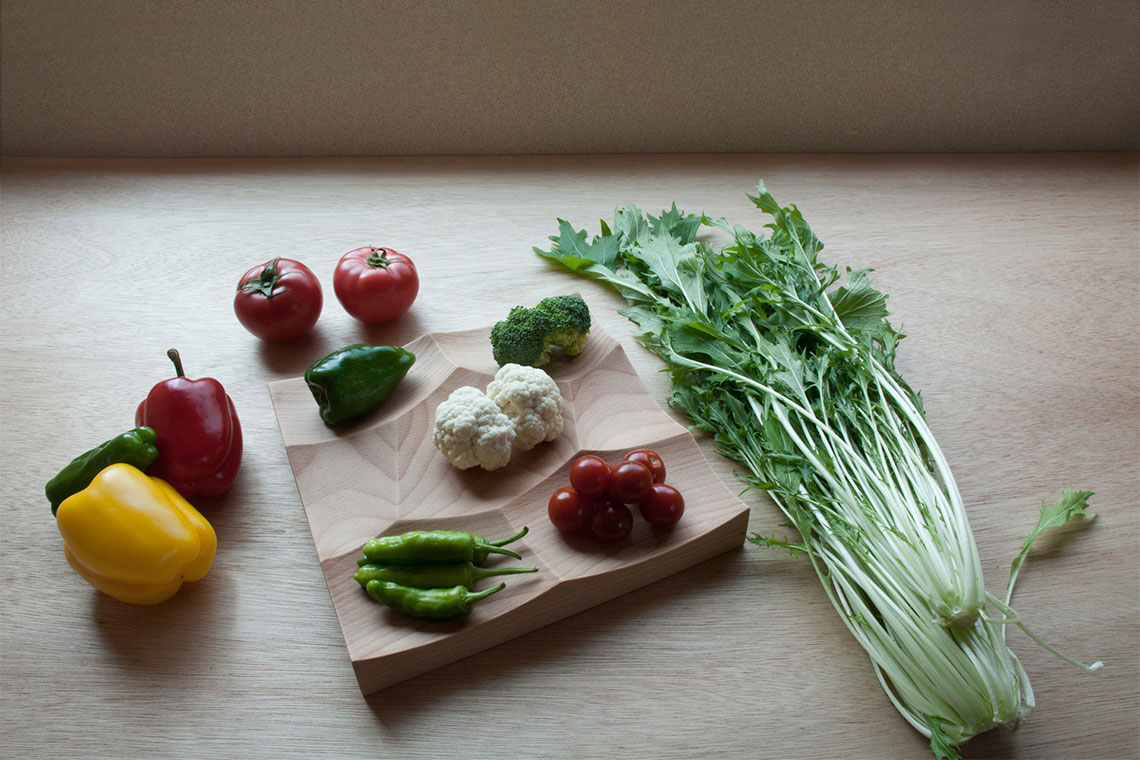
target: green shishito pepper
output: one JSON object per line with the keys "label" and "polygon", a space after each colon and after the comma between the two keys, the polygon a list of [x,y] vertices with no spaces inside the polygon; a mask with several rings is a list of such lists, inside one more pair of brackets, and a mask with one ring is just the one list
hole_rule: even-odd
{"label": "green shishito pepper", "polygon": [[415,362],[415,355],[404,348],[386,345],[353,344],[338,350],[312,364],[304,374],[304,378],[318,405],[321,418],[330,426],[345,422],[365,414],[381,404],[401,381]]}
{"label": "green shishito pepper", "polygon": [[513,574],[538,572],[536,567],[481,568],[469,563],[451,563],[427,564],[415,566],[366,564],[360,567],[354,575],[354,579],[363,586],[374,580],[394,583],[405,586],[422,589],[451,588],[457,586],[463,586],[471,590],[478,581],[488,577]]}
{"label": "green shishito pepper", "polygon": [[502,547],[525,536],[528,530],[524,526],[518,533],[497,541],[488,541],[482,537],[468,532],[443,530],[425,531],[411,531],[398,535],[377,537],[367,541],[363,548],[365,563],[358,564],[395,565],[418,565],[424,563],[482,563],[490,553],[501,554],[520,559],[522,555]]}
{"label": "green shishito pepper", "polygon": [[368,595],[396,611],[419,618],[438,621],[454,619],[469,614],[476,602],[501,590],[506,586],[502,583],[479,592],[472,592],[462,585],[446,588],[422,589],[379,580],[371,580],[365,586]]}
{"label": "green shishito pepper", "polygon": [[156,444],[156,433],[152,428],[143,426],[125,432],[76,457],[45,485],[45,494],[51,505],[51,511],[54,516],[60,504],[68,497],[85,489],[100,471],[113,464],[124,463],[144,471],[155,461],[159,453]]}

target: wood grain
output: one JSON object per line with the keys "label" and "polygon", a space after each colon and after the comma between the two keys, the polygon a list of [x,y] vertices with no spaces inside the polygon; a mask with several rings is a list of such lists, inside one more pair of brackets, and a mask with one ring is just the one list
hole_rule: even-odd
{"label": "wood grain", "polygon": [[[825,243],[827,262],[871,268],[907,338],[900,350],[900,369],[924,396],[928,417],[962,488],[990,590],[998,591],[1042,500],[1055,501],[1066,486],[1094,489],[1095,522],[1033,550],[1013,602],[1035,632],[1072,657],[1106,662],[1096,674],[1080,673],[1012,630],[1009,641],[1031,676],[1039,707],[1017,733],[987,733],[964,748],[969,758],[1134,758],[1140,755],[1140,510],[1140,177],[1137,155],[825,156],[767,155],[255,161],[5,161],[0,184],[0,272],[7,287],[0,312],[0,481],[3,485],[0,578],[0,754],[12,758],[436,757],[454,747],[473,757],[923,758],[929,750],[882,696],[863,652],[847,634],[805,562],[748,545],[362,699],[266,385],[298,376],[313,359],[352,342],[408,343],[427,333],[462,331],[499,320],[510,306],[577,289],[589,300],[599,325],[618,341],[657,404],[676,420],[659,360],[632,340],[615,294],[562,272],[533,254],[563,218],[590,230],[626,202],[654,212],[672,204],[757,227],[765,221],[744,196],[761,176],[780,201],[797,203]],[[132,425],[136,402],[171,370],[164,351],[178,346],[190,376],[216,376],[234,399],[247,441],[242,471],[231,493],[198,505],[218,530],[220,553],[209,575],[156,608],[124,606],[99,595],[67,568],[41,486],[73,455]],[[263,345],[239,327],[229,304],[238,278],[251,265],[288,253],[312,266],[326,287],[326,309],[313,333],[294,345]],[[346,316],[331,293],[331,272],[340,254],[364,244],[387,244],[414,257],[424,286],[413,310],[392,325],[366,328]],[[780,516],[764,494],[748,492],[749,529],[783,536]],[[727,489],[739,493],[744,485],[703,436],[700,449]]]}

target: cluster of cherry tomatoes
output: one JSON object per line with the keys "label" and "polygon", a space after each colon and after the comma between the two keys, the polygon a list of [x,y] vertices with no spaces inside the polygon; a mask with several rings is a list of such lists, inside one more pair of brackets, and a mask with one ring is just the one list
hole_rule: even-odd
{"label": "cluster of cherry tomatoes", "polygon": [[628,453],[618,465],[612,466],[596,455],[583,455],[572,463],[569,474],[570,485],[559,489],[551,497],[548,504],[548,515],[554,526],[564,534],[586,535],[601,543],[616,544],[629,537],[633,526],[633,515],[630,505],[637,505],[642,516],[653,527],[663,529],[670,528],[680,520],[684,511],[684,499],[677,489],[665,483],[666,468],[660,456],[652,450],[640,449]]}
{"label": "cluster of cherry tomatoes", "polygon": [[[239,282],[234,302],[234,309],[239,322],[254,335],[268,342],[290,341],[303,336],[315,325],[322,311],[323,297],[320,281],[310,268],[299,261],[278,257],[247,271]],[[367,246],[350,251],[342,256],[333,273],[334,292],[339,302],[352,317],[369,324],[394,320],[410,308],[418,293],[419,283],[417,269],[408,257],[390,248]]]}

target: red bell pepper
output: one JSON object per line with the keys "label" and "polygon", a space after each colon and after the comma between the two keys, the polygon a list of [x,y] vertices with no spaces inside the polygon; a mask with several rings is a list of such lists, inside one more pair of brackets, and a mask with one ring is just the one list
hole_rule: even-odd
{"label": "red bell pepper", "polygon": [[179,354],[174,348],[166,352],[174,364],[177,376],[156,384],[136,411],[136,425],[144,425],[155,430],[158,456],[146,474],[165,480],[185,497],[221,495],[231,487],[239,470],[242,451],[242,431],[232,400],[215,378],[190,379],[185,377]]}

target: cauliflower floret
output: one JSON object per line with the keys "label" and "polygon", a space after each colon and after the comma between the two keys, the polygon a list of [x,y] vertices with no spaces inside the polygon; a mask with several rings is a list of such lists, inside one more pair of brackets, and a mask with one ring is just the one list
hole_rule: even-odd
{"label": "cauliflower floret", "polygon": [[480,465],[485,471],[503,468],[509,461],[516,432],[511,421],[490,398],[477,388],[465,386],[454,391],[436,410],[433,440],[436,447],[458,468],[464,470]]}
{"label": "cauliflower floret", "polygon": [[501,367],[487,388],[486,394],[511,421],[515,429],[514,448],[520,451],[527,451],[544,441],[552,441],[560,435],[564,426],[562,412],[563,400],[556,384],[543,370],[509,362]]}

